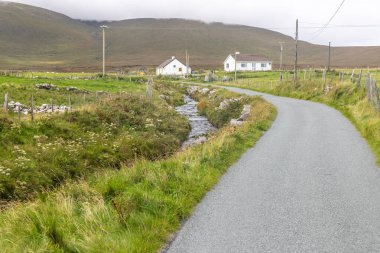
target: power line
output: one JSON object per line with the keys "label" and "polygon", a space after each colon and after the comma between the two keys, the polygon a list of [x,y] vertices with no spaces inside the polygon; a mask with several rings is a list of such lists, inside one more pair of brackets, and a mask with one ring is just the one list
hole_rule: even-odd
{"label": "power line", "polygon": [[[373,25],[335,25],[327,27],[321,26],[300,26],[300,29],[326,29],[343,28],[379,28],[380,26],[379,24]],[[268,27],[264,29],[294,29],[294,27]]]}
{"label": "power line", "polygon": [[331,22],[335,17],[338,13],[344,4],[346,0],[343,0],[339,6],[338,8],[333,15],[328,21],[316,34],[311,40],[313,40],[319,36],[329,25]]}

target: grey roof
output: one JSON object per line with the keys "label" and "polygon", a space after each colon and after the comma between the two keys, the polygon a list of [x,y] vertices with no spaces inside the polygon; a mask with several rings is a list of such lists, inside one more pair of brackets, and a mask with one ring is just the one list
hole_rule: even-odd
{"label": "grey roof", "polygon": [[167,60],[162,63],[157,67],[159,68],[163,68],[170,64],[172,61],[176,60],[176,58],[171,58]]}
{"label": "grey roof", "polygon": [[[263,55],[244,54],[243,54],[238,54],[236,55],[237,61],[248,61],[246,62],[255,61],[270,61],[269,58]],[[231,54],[231,55],[235,60],[235,54]]]}

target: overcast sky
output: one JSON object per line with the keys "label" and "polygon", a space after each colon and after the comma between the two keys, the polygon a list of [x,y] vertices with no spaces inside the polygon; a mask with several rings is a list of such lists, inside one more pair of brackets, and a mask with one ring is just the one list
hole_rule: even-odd
{"label": "overcast sky", "polygon": [[331,23],[330,27],[326,29],[321,33],[318,27],[322,27],[332,16],[343,0],[209,0],[190,0],[186,1],[176,0],[14,0],[18,2],[33,5],[56,11],[77,19],[118,20],[137,18],[181,18],[201,20],[208,22],[215,21],[227,23],[247,25],[266,28],[294,36],[296,18],[300,19],[300,39],[319,44],[326,44],[330,41],[335,45],[347,46],[352,45],[380,45],[380,0],[347,0]]}

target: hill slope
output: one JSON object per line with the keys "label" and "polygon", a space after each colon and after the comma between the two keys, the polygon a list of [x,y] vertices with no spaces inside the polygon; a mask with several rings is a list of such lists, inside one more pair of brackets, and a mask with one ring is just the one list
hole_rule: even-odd
{"label": "hill slope", "polygon": [[[155,66],[172,55],[182,58],[187,48],[191,55],[191,64],[199,66],[220,66],[227,55],[235,49],[243,53],[264,54],[278,63],[279,53],[279,41],[285,42],[284,63],[291,65],[294,61],[294,40],[290,37],[277,32],[253,27],[215,23],[207,24],[202,22],[177,19],[137,19],[131,20],[109,22],[110,29],[107,30],[107,45],[108,65],[114,67],[143,66]],[[39,8],[21,4],[0,2],[0,69],[15,68],[41,68],[45,69],[84,68],[95,68],[101,64],[101,32],[99,28],[100,23],[75,20],[61,14]],[[380,60],[377,56],[380,52],[380,47],[341,47],[332,49],[332,66],[380,66]],[[327,63],[327,47],[304,42],[300,42],[300,64],[319,66]]]}
{"label": "hill slope", "polygon": [[98,40],[92,27],[86,24],[57,13],[43,9],[21,4],[0,2],[0,60],[1,68],[18,67],[43,67],[64,66],[72,64],[76,64],[80,65],[92,58],[90,55],[94,55],[94,49]]}

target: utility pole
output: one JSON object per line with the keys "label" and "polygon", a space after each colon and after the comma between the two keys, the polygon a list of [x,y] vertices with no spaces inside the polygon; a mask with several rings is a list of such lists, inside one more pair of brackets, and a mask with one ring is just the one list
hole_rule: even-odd
{"label": "utility pole", "polygon": [[241,52],[236,52],[236,49],[235,52],[235,82],[237,82],[237,55],[241,54],[239,53]]}
{"label": "utility pole", "polygon": [[110,27],[103,25],[99,27],[102,28],[103,34],[103,78],[105,75],[105,29],[107,29]]}
{"label": "utility pole", "polygon": [[188,50],[186,50],[186,77],[188,77],[189,73],[189,57]]}
{"label": "utility pole", "polygon": [[298,72],[297,74],[298,70],[298,18],[296,21],[296,36],[295,34],[296,48],[295,62],[295,66],[294,71],[295,69],[294,78],[294,82],[295,84],[298,80]]}
{"label": "utility pole", "polygon": [[280,73],[282,71],[283,61],[283,48],[284,42],[279,42],[281,48],[280,51],[280,65],[279,69]]}
{"label": "utility pole", "polygon": [[331,57],[331,42],[329,42],[329,48],[328,63],[328,71],[330,71]]}

